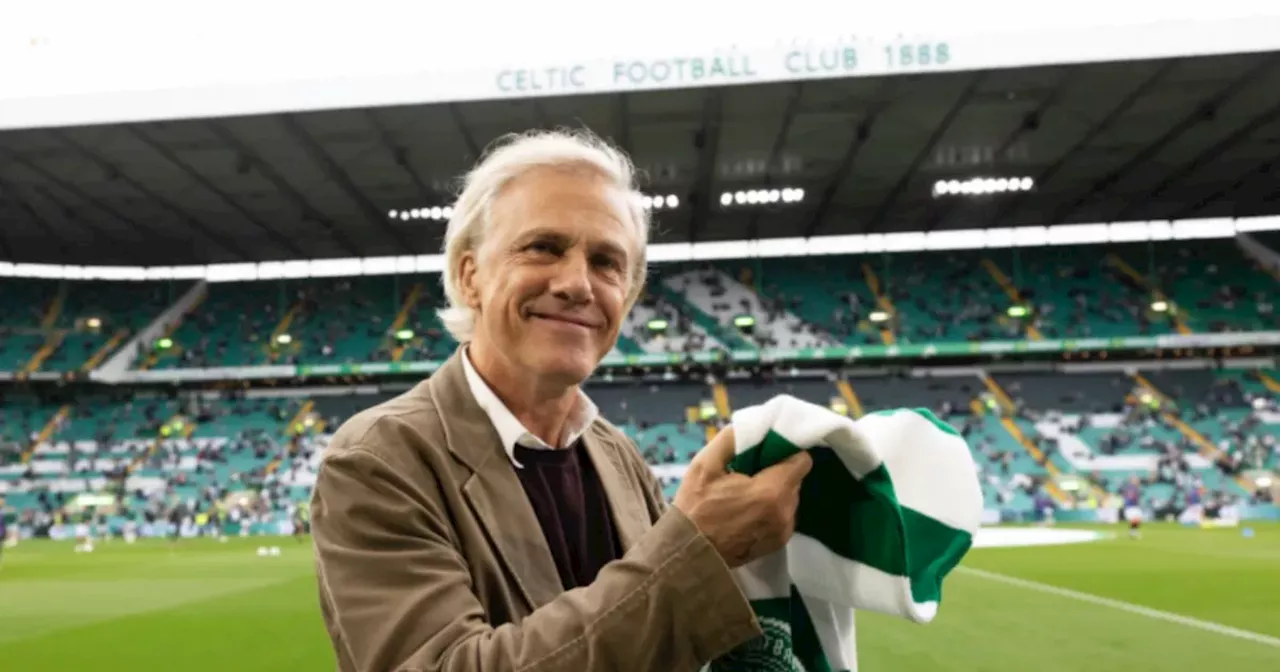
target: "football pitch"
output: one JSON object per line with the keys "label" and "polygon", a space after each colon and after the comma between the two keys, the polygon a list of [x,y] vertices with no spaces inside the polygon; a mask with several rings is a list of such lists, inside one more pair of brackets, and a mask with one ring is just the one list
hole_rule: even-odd
{"label": "football pitch", "polygon": [[[1256,535],[1247,539],[1240,529],[1203,530],[1149,525],[1140,540],[1131,540],[1117,527],[1112,538],[1072,545],[974,549],[944,587],[944,601],[937,620],[924,627],[872,614],[858,617],[859,667],[865,672],[910,672],[936,670],[1008,672],[1072,670],[1280,671],[1280,524],[1252,524]],[[333,657],[319,617],[309,543],[287,538],[250,538],[221,543],[190,539],[172,547],[165,541],[100,543],[92,554],[74,553],[72,542],[27,542],[5,551],[0,571],[0,670],[19,672],[82,670],[148,670],[224,671],[333,669]],[[258,546],[279,546],[278,557],[258,557]]]}

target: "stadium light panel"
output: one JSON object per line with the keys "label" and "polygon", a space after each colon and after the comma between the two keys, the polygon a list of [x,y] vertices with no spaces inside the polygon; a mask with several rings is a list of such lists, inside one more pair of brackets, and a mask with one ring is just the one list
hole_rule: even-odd
{"label": "stadium light panel", "polygon": [[399,217],[402,221],[417,220],[446,221],[452,218],[454,211],[453,206],[432,206],[428,207],[413,208],[404,210],[390,210],[388,216],[393,219]]}
{"label": "stadium light panel", "polygon": [[1272,231],[1280,231],[1280,217],[1272,216],[1265,216],[1263,217],[1254,217],[1237,219],[1234,227],[1236,231],[1245,233],[1249,232]]}
{"label": "stadium light panel", "polygon": [[339,277],[359,275],[365,270],[365,260],[358,258],[345,258],[342,259],[317,260],[310,262],[308,266],[307,275],[299,277]]}
{"label": "stadium light panel", "polygon": [[1041,226],[1031,226],[1029,227],[1018,227],[1012,230],[1013,232],[1011,247],[1039,247],[1049,245],[1049,227]]}
{"label": "stadium light panel", "polygon": [[903,252],[916,250],[924,246],[926,239],[926,234],[919,232],[905,232],[901,233],[884,234],[879,240],[883,245],[883,250],[890,252]]}
{"label": "stadium light panel", "polygon": [[699,260],[738,259],[748,257],[752,252],[752,245],[750,241],[707,241],[709,243],[696,247],[692,259]]}
{"label": "stadium light panel", "polygon": [[[1148,240],[1155,241],[1173,240],[1173,232],[1174,222],[1170,221],[1152,221],[1148,223]],[[1224,238],[1234,236],[1234,232],[1225,232]]]}
{"label": "stadium light panel", "polygon": [[675,194],[659,195],[649,195],[647,194],[642,197],[642,205],[645,210],[673,209],[679,206],[680,200]]}
{"label": "stadium light panel", "polygon": [[780,203],[787,204],[795,204],[804,200],[805,192],[803,188],[793,187],[782,188],[752,189],[721,193],[719,200],[722,207],[771,205]]}
{"label": "stadium light panel", "polygon": [[976,197],[996,194],[1025,192],[1034,189],[1034,179],[1030,177],[972,177],[974,178],[938,180],[934,183],[932,192],[934,197],[955,196],[971,196]]}

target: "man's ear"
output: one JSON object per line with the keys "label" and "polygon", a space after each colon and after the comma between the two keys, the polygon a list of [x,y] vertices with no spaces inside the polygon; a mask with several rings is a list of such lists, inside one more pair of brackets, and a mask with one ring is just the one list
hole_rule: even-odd
{"label": "man's ear", "polygon": [[473,249],[463,253],[459,263],[459,285],[466,305],[473,309],[478,309],[480,305],[480,292],[476,282],[477,278],[477,264],[476,253]]}

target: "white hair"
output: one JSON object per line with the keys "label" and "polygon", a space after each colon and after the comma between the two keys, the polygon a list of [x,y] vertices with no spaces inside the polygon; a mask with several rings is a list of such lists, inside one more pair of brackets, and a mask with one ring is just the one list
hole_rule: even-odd
{"label": "white hair", "polygon": [[642,290],[646,274],[645,248],[648,240],[649,214],[642,204],[642,195],[637,189],[635,168],[626,154],[587,130],[568,131],[535,131],[504,136],[493,144],[479,162],[465,177],[462,190],[454,205],[444,238],[445,268],[442,280],[449,306],[438,311],[443,326],[459,343],[468,343],[473,337],[476,317],[475,310],[468,305],[461,286],[461,263],[465,253],[479,250],[490,230],[492,206],[508,182],[532,170],[545,167],[584,168],[598,175],[626,194],[628,222],[639,244],[629,274],[630,286],[625,306],[629,309]]}

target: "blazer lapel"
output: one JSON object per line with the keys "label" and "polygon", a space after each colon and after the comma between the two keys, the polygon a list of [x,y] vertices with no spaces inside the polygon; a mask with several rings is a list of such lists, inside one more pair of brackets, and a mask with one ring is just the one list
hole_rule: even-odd
{"label": "blazer lapel", "polygon": [[534,610],[564,592],[557,570],[538,521],[512,465],[490,420],[476,402],[467,384],[461,362],[461,347],[428,381],[428,386],[439,410],[449,450],[474,472],[462,485],[462,493],[520,593]]}
{"label": "blazer lapel", "polygon": [[624,553],[637,543],[651,526],[647,513],[647,507],[641,494],[625,474],[625,465],[617,451],[632,449],[628,446],[619,446],[612,441],[601,437],[595,431],[589,430],[583,434],[582,439],[602,485],[622,548]]}

